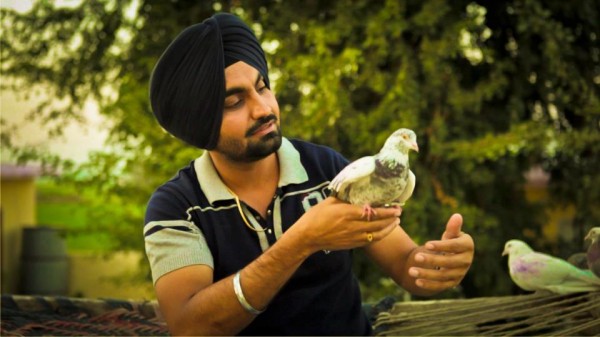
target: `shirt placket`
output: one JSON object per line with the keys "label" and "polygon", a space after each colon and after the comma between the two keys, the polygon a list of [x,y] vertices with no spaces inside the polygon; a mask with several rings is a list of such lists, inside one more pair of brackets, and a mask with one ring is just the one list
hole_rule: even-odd
{"label": "shirt placket", "polygon": [[279,239],[283,232],[282,230],[280,197],[281,191],[278,189],[267,209],[267,215],[266,220],[262,218],[259,213],[249,207],[244,203],[242,203],[242,207],[245,214],[254,228],[257,229],[256,235],[258,236],[259,242],[263,251],[265,251]]}

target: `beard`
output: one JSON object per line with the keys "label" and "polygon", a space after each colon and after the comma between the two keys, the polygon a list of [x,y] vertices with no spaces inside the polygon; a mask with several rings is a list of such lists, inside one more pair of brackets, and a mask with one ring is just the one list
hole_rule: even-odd
{"label": "beard", "polygon": [[258,139],[252,139],[251,135],[262,126],[272,121],[276,122],[278,118],[274,115],[269,115],[258,120],[246,133],[246,138],[242,139],[236,138],[226,138],[220,137],[217,146],[215,150],[219,152],[232,161],[239,162],[245,162],[247,163],[257,161],[264,158],[277,151],[281,145],[282,141],[282,135],[280,125],[275,124],[275,130],[269,133],[264,135]]}

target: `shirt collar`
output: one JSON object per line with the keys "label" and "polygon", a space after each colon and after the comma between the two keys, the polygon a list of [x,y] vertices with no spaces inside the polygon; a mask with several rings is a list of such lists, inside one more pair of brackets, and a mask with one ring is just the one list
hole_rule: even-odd
{"label": "shirt collar", "polygon": [[[219,200],[228,200],[233,199],[226,186],[222,181],[215,168],[207,150],[201,156],[194,161],[194,166],[199,184],[201,189],[211,204]],[[300,154],[288,139],[283,136],[281,145],[277,152],[280,170],[280,175],[278,187],[282,187],[292,184],[299,184],[308,181],[308,175],[300,160]]]}

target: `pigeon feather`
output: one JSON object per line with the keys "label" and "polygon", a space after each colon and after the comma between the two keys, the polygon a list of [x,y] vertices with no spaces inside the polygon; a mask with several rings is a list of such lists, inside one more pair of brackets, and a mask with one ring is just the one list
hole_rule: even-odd
{"label": "pigeon feather", "polygon": [[536,252],[524,242],[519,240],[509,240],[505,245],[502,255],[509,255],[508,261],[509,271],[512,280],[521,288],[528,291],[548,291],[559,294],[564,294],[580,292],[596,291],[600,290],[600,279],[593,275],[591,271],[578,268],[564,260],[547,254]]}

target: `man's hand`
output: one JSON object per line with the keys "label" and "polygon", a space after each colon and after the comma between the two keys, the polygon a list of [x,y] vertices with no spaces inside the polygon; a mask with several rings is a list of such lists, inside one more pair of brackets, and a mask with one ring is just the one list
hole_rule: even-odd
{"label": "man's hand", "polygon": [[288,232],[292,233],[301,232],[301,236],[313,252],[320,250],[336,250],[351,249],[368,245],[380,241],[390,234],[400,223],[400,209],[390,208],[375,208],[376,215],[370,219],[364,216],[363,206],[348,204],[330,196],[307,211]]}
{"label": "man's hand", "polygon": [[461,231],[463,220],[461,214],[454,214],[450,218],[446,225],[446,229],[442,236],[441,240],[429,241],[414,254],[414,265],[409,269],[409,273],[415,280],[416,286],[428,291],[437,292],[452,288],[460,284],[470,267],[473,260],[474,252],[474,242],[471,236]]}

